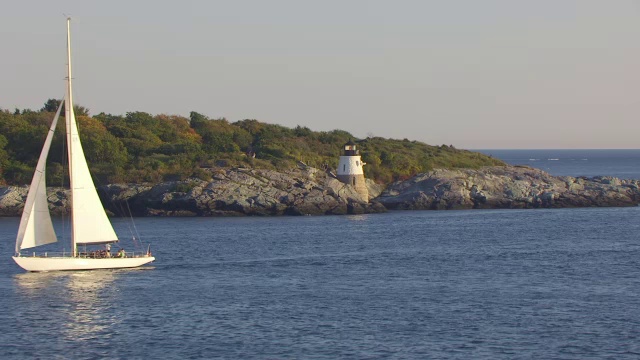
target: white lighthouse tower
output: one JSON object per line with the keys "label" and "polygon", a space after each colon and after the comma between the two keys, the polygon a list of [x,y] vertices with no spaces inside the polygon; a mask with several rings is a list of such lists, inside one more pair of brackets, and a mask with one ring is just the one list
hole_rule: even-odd
{"label": "white lighthouse tower", "polygon": [[363,169],[364,164],[366,163],[362,162],[359,150],[356,149],[356,144],[350,140],[344,146],[344,154],[340,156],[339,163],[337,170],[337,178],[342,182],[354,186],[357,192],[361,194],[363,198],[368,200],[368,190],[366,186]]}

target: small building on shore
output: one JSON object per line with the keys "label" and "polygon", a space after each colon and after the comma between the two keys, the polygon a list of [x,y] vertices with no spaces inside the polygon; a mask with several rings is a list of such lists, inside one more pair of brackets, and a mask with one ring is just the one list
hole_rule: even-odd
{"label": "small building on shore", "polygon": [[342,156],[340,156],[339,163],[336,174],[339,181],[354,186],[357,192],[362,195],[364,199],[368,199],[368,190],[366,184],[363,170],[364,162],[362,162],[359,150],[357,150],[356,144],[351,140],[344,145],[344,151]]}

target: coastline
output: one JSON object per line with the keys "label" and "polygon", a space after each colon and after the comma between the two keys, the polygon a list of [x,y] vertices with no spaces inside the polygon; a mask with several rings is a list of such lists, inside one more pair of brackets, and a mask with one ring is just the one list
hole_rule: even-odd
{"label": "coastline", "polygon": [[[281,172],[269,170],[238,168],[216,170],[211,181],[193,180],[169,182],[151,185],[129,184],[115,184],[99,187],[99,194],[111,216],[128,216],[127,208],[133,216],[239,216],[334,215],[376,213],[392,210],[428,210],[597,207],[637,206],[640,197],[640,181],[604,176],[588,177],[555,176],[528,166],[496,166],[477,169],[438,169],[417,175],[409,179],[392,183],[385,187],[367,179],[370,199],[363,199],[352,186],[344,184],[324,171],[310,167]],[[21,216],[27,192],[27,186],[0,187],[0,216]],[[68,191],[61,188],[48,188],[49,209],[54,216],[68,213]]]}

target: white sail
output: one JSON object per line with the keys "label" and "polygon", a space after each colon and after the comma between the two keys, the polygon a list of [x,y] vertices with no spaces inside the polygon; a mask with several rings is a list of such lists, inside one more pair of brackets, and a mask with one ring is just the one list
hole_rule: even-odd
{"label": "white sail", "polygon": [[68,57],[68,67],[67,91],[65,95],[65,114],[67,129],[68,152],[70,177],[72,216],[72,243],[75,250],[75,244],[85,244],[106,243],[118,241],[116,234],[105,212],[92,180],[80,140],[73,108],[72,91],[70,32],[68,27],[67,49]]}
{"label": "white sail", "polygon": [[22,250],[58,241],[53,227],[49,211],[46,190],[46,181],[45,177],[46,163],[53,137],[63,104],[62,101],[59,106],[52,122],[40,155],[28,193],[20,224],[16,241],[16,254]]}
{"label": "white sail", "polygon": [[114,230],[105,212],[96,190],[88,168],[78,134],[77,127],[73,110],[67,112],[69,129],[68,134],[70,173],[72,204],[72,230],[75,244],[102,243],[113,242],[118,240]]}

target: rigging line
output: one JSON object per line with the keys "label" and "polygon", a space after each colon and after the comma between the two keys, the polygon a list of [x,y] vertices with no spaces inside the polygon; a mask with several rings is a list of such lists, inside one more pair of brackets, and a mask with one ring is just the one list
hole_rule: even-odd
{"label": "rigging line", "polygon": [[[139,234],[136,226],[127,200],[125,200],[130,217],[130,220],[133,227],[135,231],[135,235],[138,240],[140,248],[142,245],[142,241]],[[136,241],[134,241],[134,248],[136,245]]]}
{"label": "rigging line", "polygon": [[[110,204],[111,204],[114,211],[114,214],[121,217],[124,217],[125,214],[121,204],[120,202],[116,202],[113,198],[114,197],[109,196],[109,198]],[[105,192],[108,196],[108,193],[105,189]]]}
{"label": "rigging line", "polygon": [[[111,203],[113,207],[115,213],[121,217],[125,217],[130,216],[130,209],[126,212],[122,204],[122,202],[117,202],[111,197],[109,197]],[[132,230],[131,222],[130,222],[126,224],[127,228],[132,239],[136,238],[136,233],[135,235],[133,228]],[[137,245],[134,239],[133,243],[134,247]],[[124,200],[128,208],[128,203],[126,199]]]}
{"label": "rigging line", "polygon": [[[114,210],[119,216],[124,218],[124,217],[128,216],[127,212],[125,212],[122,202],[117,202],[112,199],[114,198],[109,197]],[[133,231],[130,223],[127,223],[127,228],[129,231],[129,233],[132,238],[136,236]],[[127,202],[126,198],[125,200],[125,204]],[[128,207],[128,202],[127,205]]]}
{"label": "rigging line", "polygon": [[[130,216],[130,208],[128,213],[125,211],[121,201],[116,201],[113,196],[109,196],[108,186],[101,189],[103,193],[108,198],[115,215],[122,217]],[[134,246],[138,246],[136,245],[135,240],[136,235],[133,230],[130,223],[127,223],[127,228],[131,236],[134,240],[133,242]],[[127,205],[128,206],[127,200],[124,200]],[[137,233],[137,228],[136,231]]]}
{"label": "rigging line", "polygon": [[[127,215],[121,202],[116,203],[113,199],[114,198],[110,198],[110,200],[114,208],[114,211],[116,211],[120,217],[126,217]],[[127,228],[132,239],[135,239],[136,235],[133,230],[131,226],[131,223],[127,223]],[[135,248],[136,244],[134,240],[133,244]],[[127,202],[125,199],[125,203]],[[128,207],[128,202],[127,205]]]}

